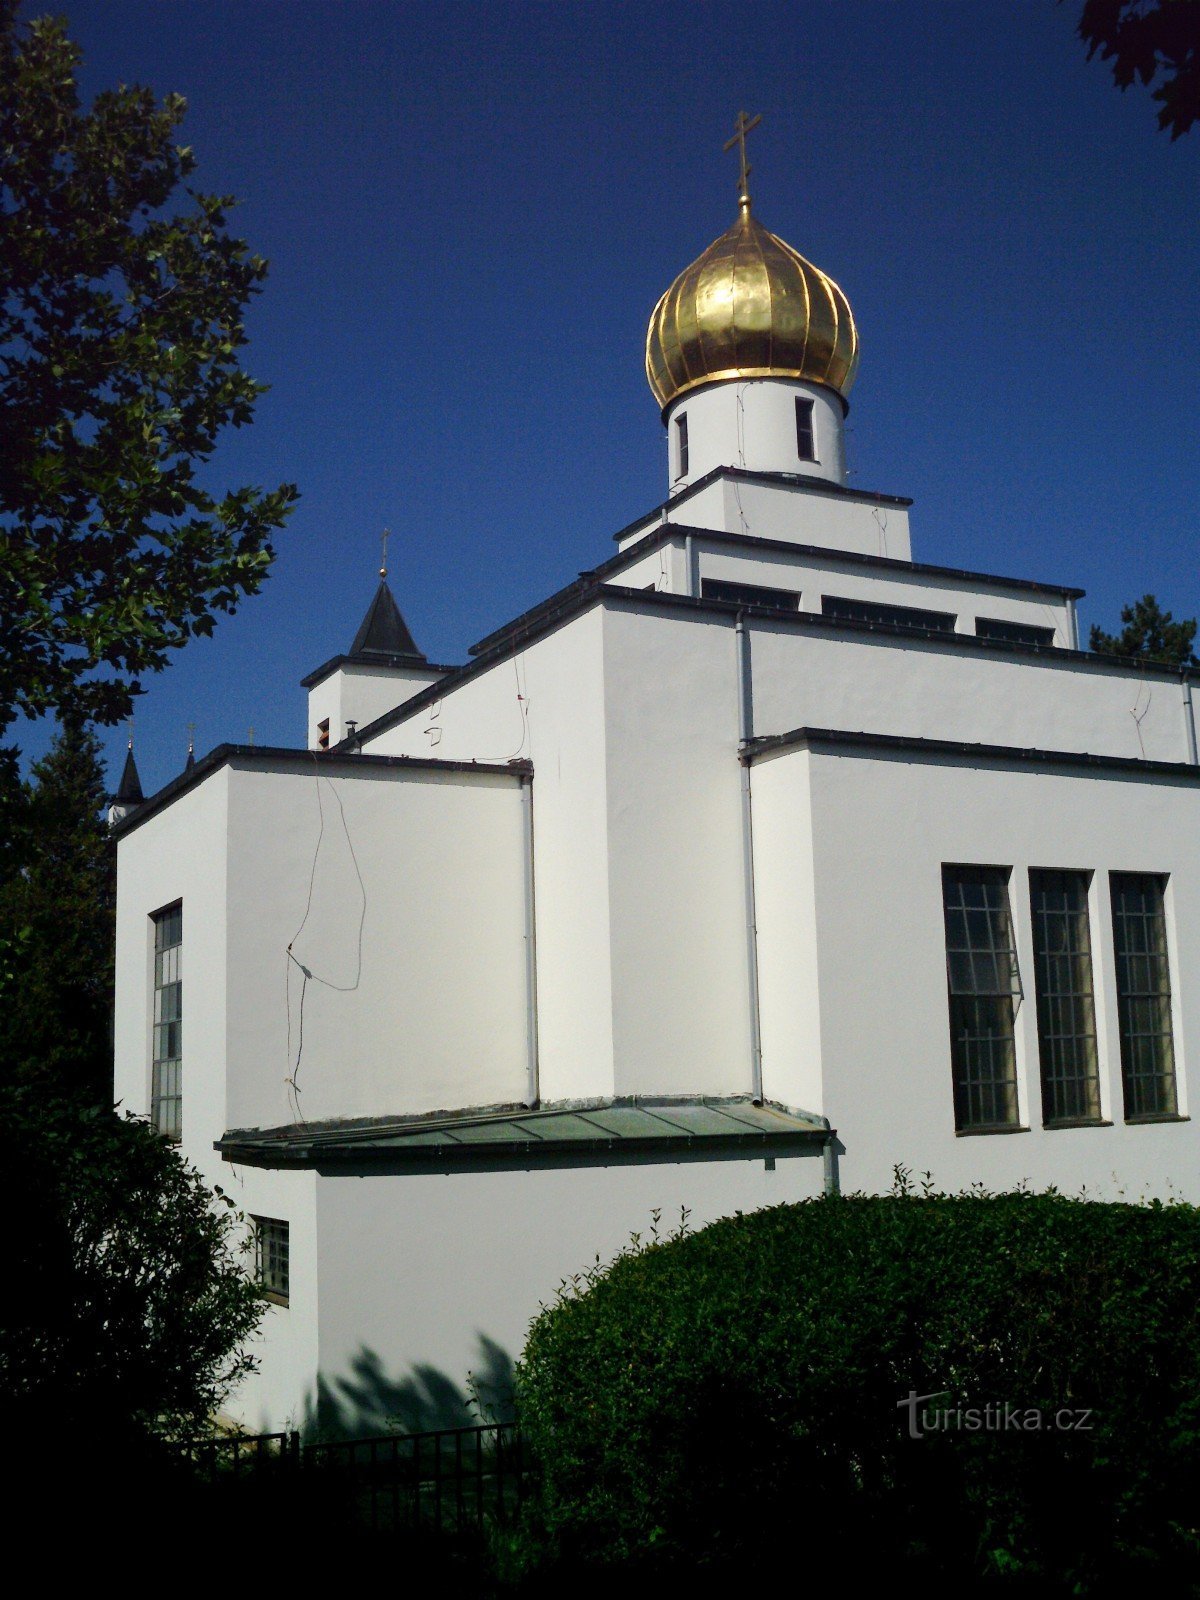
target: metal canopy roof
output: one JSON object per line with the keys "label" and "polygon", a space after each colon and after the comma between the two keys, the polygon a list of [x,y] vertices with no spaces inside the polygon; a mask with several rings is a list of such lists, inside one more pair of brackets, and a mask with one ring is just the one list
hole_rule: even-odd
{"label": "metal canopy roof", "polygon": [[752,1153],[826,1144],[832,1134],[824,1118],[742,1098],[714,1100],[614,1101],[555,1109],[468,1112],[455,1116],[381,1119],[345,1124],[296,1124],[269,1130],[228,1131],[214,1146],[228,1161],[261,1166],[310,1166],[387,1161],[463,1165],[476,1161],[535,1156],[552,1158],[585,1155],[729,1149]]}

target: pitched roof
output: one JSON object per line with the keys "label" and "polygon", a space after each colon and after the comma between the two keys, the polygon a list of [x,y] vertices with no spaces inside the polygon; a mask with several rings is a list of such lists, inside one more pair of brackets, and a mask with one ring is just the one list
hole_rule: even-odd
{"label": "pitched roof", "polygon": [[416,645],[384,578],[380,583],[349,651],[350,658],[365,655],[407,656],[419,662],[426,659]]}

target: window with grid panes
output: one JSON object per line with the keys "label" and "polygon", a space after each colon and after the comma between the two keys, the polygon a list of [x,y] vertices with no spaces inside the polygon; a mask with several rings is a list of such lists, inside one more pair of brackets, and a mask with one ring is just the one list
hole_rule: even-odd
{"label": "window with grid panes", "polygon": [[256,1278],[267,1295],[277,1303],[288,1304],[290,1288],[290,1252],[289,1225],[287,1221],[256,1216],[252,1218],[254,1230]]}
{"label": "window with grid panes", "polygon": [[1162,875],[1146,873],[1111,873],[1110,878],[1125,1118],[1177,1115],[1177,1103],[1164,895],[1166,879]]}
{"label": "window with grid panes", "polygon": [[944,864],[942,869],[955,1121],[959,1131],[1019,1127],[1014,1022],[1020,984],[1008,897],[1009,868]]}
{"label": "window with grid panes", "polygon": [[1089,912],[1090,874],[1084,871],[1030,870],[1030,888],[1043,1116],[1045,1124],[1099,1120],[1101,1116]]}
{"label": "window with grid panes", "polygon": [[154,963],[154,999],[153,1003],[151,1120],[160,1133],[177,1141],[181,1132],[182,1090],[181,1078],[182,1058],[182,904],[178,903],[153,916],[155,940]]}

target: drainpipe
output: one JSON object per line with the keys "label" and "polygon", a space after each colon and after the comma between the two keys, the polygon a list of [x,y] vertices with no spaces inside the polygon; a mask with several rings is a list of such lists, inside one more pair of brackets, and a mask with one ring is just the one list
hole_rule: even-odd
{"label": "drainpipe", "polygon": [[1188,762],[1194,766],[1200,764],[1197,748],[1197,737],[1189,671],[1185,666],[1181,671],[1181,681],[1187,755]]}
{"label": "drainpipe", "polygon": [[749,635],[743,613],[738,611],[735,624],[737,663],[738,734],[741,772],[741,804],[746,951],[751,1042],[751,1083],[753,1100],[760,1103],[763,1098],[762,1064],[753,845],[750,765],[745,753],[746,742],[753,736],[752,685]]}
{"label": "drainpipe", "polygon": [[1071,649],[1079,650],[1079,635],[1076,599],[1069,595],[1066,599],[1068,626],[1068,644]]}
{"label": "drainpipe", "polygon": [[836,1132],[829,1123],[825,1118],[825,1139],[823,1145],[823,1193],[827,1197],[840,1195],[840,1177],[838,1167],[836,1147]]}
{"label": "drainpipe", "polygon": [[693,535],[686,535],[684,547],[685,559],[685,593],[690,597],[697,597],[699,590],[699,586],[696,580],[696,560]]}
{"label": "drainpipe", "polygon": [[526,1102],[533,1109],[540,1104],[540,1085],[538,1041],[536,935],[536,916],[534,892],[534,825],[532,776],[521,779],[521,788],[524,829],[524,908],[527,1012],[527,1083]]}

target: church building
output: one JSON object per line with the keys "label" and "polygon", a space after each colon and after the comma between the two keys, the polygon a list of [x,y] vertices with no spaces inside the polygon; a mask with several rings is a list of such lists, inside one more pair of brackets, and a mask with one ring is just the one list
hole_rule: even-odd
{"label": "church building", "polygon": [[1200,793],[1190,673],[1081,650],[1071,584],[958,570],[913,559],[907,498],[847,486],[844,429],[860,341],[844,292],[754,216],[744,175],[734,224],[672,282],[649,317],[645,370],[667,434],[666,496],[622,529],[594,568],[474,645],[465,665],[434,665],[422,654],[383,576],[356,638],[307,677],[307,738],[294,749],[222,744],[146,800],[132,777],[120,802],[115,1089],[244,1211],[269,1306],[257,1347],[260,1368],[229,1405],[249,1428],[296,1426],[326,1406],[369,1432],[393,1406],[411,1426],[453,1420],[439,1404],[483,1372],[499,1385],[541,1303],[631,1236],[839,1190],[888,1191],[899,1164],[948,1189],[1029,1185],[1103,1197],[1200,1196],[1200,1144],[1189,1120],[1188,1060],[1200,1047]]}

